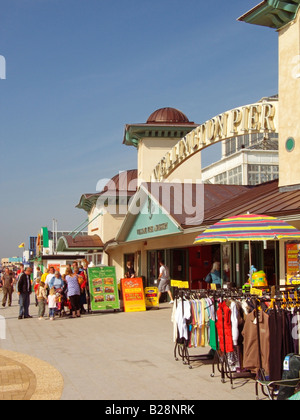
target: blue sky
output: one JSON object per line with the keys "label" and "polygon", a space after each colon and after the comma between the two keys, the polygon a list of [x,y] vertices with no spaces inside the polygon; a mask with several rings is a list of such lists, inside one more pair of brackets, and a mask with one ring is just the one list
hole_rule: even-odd
{"label": "blue sky", "polygon": [[[62,0],[2,0],[0,19],[0,54],[6,58],[6,80],[0,80],[0,135],[1,153],[0,176],[1,215],[0,224],[0,258],[21,254],[18,245],[24,241],[27,245],[29,235],[36,235],[42,226],[52,226],[52,218],[58,219],[58,230],[74,229],[86,218],[86,212],[75,208],[82,193],[95,192],[99,179],[112,177],[121,170],[136,168],[136,149],[122,145],[125,123],[144,123],[154,110],[167,106],[178,108],[186,114],[190,120],[200,124],[220,113],[235,107],[254,102],[264,96],[276,94],[278,89],[278,34],[270,29],[237,22],[238,17],[260,2],[256,0]],[[214,146],[203,155],[204,166],[219,158],[218,150]]]}

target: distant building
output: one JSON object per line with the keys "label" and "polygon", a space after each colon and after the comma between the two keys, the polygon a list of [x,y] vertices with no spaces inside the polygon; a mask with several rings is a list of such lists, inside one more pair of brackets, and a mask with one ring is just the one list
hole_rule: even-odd
{"label": "distant building", "polygon": [[[36,243],[35,256],[32,258],[30,258],[30,262],[34,264],[34,270],[39,266],[43,271],[50,266],[54,266],[56,270],[57,269],[64,273],[67,264],[71,264],[75,260],[80,260],[84,259],[84,255],[81,249],[71,249],[65,252],[57,252],[57,246],[58,240],[65,235],[70,235],[74,234],[79,238],[85,238],[87,233],[88,232],[83,231],[75,233],[76,232],[62,231],[51,231],[46,227],[42,227],[39,234],[37,236]],[[35,270],[34,273],[35,276]]]}

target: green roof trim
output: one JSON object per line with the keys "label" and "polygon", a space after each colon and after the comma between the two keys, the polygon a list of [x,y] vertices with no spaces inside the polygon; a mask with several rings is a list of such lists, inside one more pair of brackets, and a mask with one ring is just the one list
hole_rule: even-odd
{"label": "green roof trim", "polygon": [[239,21],[243,21],[247,23],[252,24],[269,27],[275,29],[279,30],[280,29],[295,19],[300,6],[300,0],[265,0],[239,18],[238,19]]}
{"label": "green roof trim", "polygon": [[133,146],[137,148],[142,138],[174,138],[179,140],[185,136],[199,125],[191,123],[192,124],[184,124],[170,125],[172,124],[152,125],[146,124],[128,125],[126,126],[124,135],[123,144],[130,146]]}
{"label": "green roof trim", "polygon": [[99,197],[99,193],[95,193],[97,194],[89,194],[88,196],[84,195],[81,196],[79,204],[75,207],[77,208],[85,210],[89,215],[93,208],[96,204]]}

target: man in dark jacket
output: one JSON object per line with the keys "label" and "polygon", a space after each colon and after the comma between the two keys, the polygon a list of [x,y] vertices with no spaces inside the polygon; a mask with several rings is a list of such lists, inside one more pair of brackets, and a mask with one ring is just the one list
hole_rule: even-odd
{"label": "man in dark jacket", "polygon": [[20,277],[18,283],[19,304],[20,304],[19,319],[26,318],[33,318],[29,315],[30,295],[32,291],[31,280],[30,275],[31,277],[31,269],[28,267]]}
{"label": "man in dark jacket", "polygon": [[11,306],[12,302],[12,297],[14,280],[14,276],[12,272],[7,268],[5,268],[5,272],[2,276],[3,292],[3,295],[2,306],[5,307],[7,302],[7,297],[8,299],[8,305]]}

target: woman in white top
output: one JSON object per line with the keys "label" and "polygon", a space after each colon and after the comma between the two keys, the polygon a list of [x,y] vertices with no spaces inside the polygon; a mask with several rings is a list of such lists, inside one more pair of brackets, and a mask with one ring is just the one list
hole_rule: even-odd
{"label": "woman in white top", "polygon": [[160,282],[158,288],[159,292],[158,296],[158,300],[160,299],[161,295],[163,292],[167,292],[168,293],[171,300],[169,303],[171,304],[174,303],[170,287],[170,280],[169,271],[168,267],[166,267],[163,260],[159,262],[160,266],[160,271],[159,278]]}

